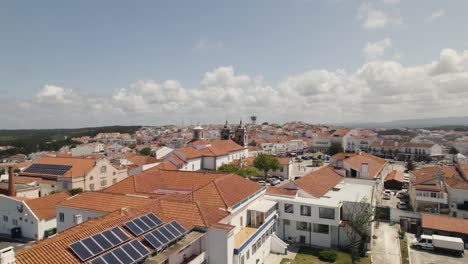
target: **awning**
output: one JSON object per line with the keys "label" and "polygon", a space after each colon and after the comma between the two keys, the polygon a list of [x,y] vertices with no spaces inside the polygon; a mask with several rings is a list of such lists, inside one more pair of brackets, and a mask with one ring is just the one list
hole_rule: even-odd
{"label": "awning", "polygon": [[256,201],[248,207],[248,210],[263,212],[265,213],[277,204],[277,202],[269,200],[258,200]]}

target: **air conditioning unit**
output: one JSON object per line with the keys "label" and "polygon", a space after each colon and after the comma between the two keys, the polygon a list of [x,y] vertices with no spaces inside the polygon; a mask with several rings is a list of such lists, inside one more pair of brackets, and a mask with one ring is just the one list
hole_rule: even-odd
{"label": "air conditioning unit", "polygon": [[82,216],[81,214],[78,214],[74,215],[74,222],[75,224],[79,224],[82,223]]}

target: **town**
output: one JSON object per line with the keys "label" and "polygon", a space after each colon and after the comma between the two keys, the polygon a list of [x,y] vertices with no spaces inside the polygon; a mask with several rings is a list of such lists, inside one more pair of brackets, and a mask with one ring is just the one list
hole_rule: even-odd
{"label": "town", "polygon": [[468,167],[467,152],[468,132],[443,129],[361,129],[293,122],[282,124],[257,123],[257,116],[251,116],[249,120],[215,125],[141,127],[133,134],[113,132],[73,138],[74,147],[64,146],[57,150],[15,155],[3,158],[1,164],[0,203],[2,207],[0,231],[6,242],[0,242],[2,261],[21,263],[128,263],[133,262],[162,263],[284,263],[305,251],[322,259],[341,257],[365,263],[398,263],[411,257],[416,263],[453,258],[446,255],[433,255],[419,248],[437,248],[436,238],[459,239],[442,250],[463,255],[468,239],[466,227],[468,223]]}

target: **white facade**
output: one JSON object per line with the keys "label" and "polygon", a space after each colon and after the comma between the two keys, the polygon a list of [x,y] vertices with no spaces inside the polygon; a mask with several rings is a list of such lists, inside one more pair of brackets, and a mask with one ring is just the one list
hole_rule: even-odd
{"label": "white facade", "polygon": [[450,207],[450,215],[453,217],[468,219],[468,191],[467,189],[463,189],[451,188],[450,186],[446,185],[448,194],[448,203]]}
{"label": "white facade", "polygon": [[0,233],[9,236],[11,233],[11,229],[17,227],[21,228],[22,236],[32,240],[39,240],[44,238],[45,231],[56,227],[56,219],[52,218],[40,220],[38,218],[25,202],[8,196],[0,195],[1,212],[0,213]]}
{"label": "white facade", "polygon": [[79,208],[74,208],[57,205],[56,208],[56,220],[57,232],[61,232],[69,228],[86,221],[90,219],[99,217],[103,216],[107,214],[106,212],[93,211]]}
{"label": "white facade", "polygon": [[157,148],[154,150],[152,150],[153,154],[156,159],[161,159],[165,157],[167,155],[173,151],[173,149],[165,146]]}

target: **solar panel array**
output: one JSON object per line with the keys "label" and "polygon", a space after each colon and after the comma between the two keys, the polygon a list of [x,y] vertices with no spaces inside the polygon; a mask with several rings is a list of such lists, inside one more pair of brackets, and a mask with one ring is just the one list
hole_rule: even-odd
{"label": "solar panel array", "polygon": [[138,236],[164,223],[157,217],[154,214],[150,213],[145,215],[144,215],[127,222],[124,225],[136,236]]}
{"label": "solar panel array", "polygon": [[175,221],[173,221],[160,227],[144,235],[144,237],[151,245],[151,246],[157,250],[164,248],[169,244],[174,241],[184,236],[186,231],[182,226]]}
{"label": "solar panel array", "polygon": [[70,247],[73,252],[83,261],[91,258],[101,253],[122,243],[130,239],[128,235],[124,233],[120,227],[114,227],[100,233],[86,238],[71,244]]}
{"label": "solar panel array", "polygon": [[91,264],[112,264],[116,263],[129,264],[136,263],[138,262],[150,254],[150,251],[138,240],[133,240],[126,243],[90,261]]}
{"label": "solar panel array", "polygon": [[63,175],[69,170],[73,167],[69,165],[64,165],[44,164],[33,164],[25,170],[25,172],[30,173],[44,174],[53,175]]}

